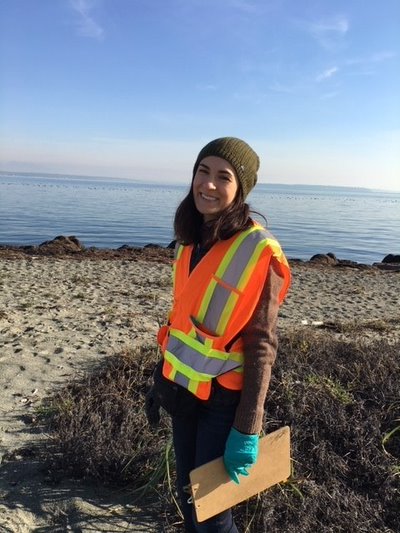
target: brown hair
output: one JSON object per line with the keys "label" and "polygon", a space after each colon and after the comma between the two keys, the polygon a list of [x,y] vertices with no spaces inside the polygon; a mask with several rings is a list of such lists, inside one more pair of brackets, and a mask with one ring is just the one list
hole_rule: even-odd
{"label": "brown hair", "polygon": [[226,240],[236,233],[249,227],[252,223],[249,213],[250,209],[247,203],[244,202],[242,188],[239,186],[237,193],[233,201],[227,208],[222,211],[216,219],[204,224],[202,215],[197,209],[195,205],[193,193],[193,183],[189,192],[179,205],[176,212],[174,220],[174,230],[176,239],[181,243],[185,245],[194,244],[200,244],[203,246],[210,246],[215,242],[219,240]]}

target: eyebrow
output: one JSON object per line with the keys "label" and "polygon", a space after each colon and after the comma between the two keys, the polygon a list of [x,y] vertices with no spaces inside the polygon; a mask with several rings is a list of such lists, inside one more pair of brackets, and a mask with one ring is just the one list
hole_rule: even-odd
{"label": "eyebrow", "polygon": [[[224,169],[218,171],[218,173],[222,174],[226,174],[226,175],[231,177],[234,176],[233,172],[229,170],[222,170]],[[200,162],[199,167],[203,167],[207,170],[210,170],[210,167],[207,165],[203,163],[201,163]]]}

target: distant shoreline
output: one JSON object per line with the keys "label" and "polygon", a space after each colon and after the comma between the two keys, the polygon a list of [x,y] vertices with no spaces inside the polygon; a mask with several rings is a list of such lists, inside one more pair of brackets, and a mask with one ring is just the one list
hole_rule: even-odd
{"label": "distant shoreline", "polygon": [[[131,183],[142,185],[149,184],[153,186],[157,186],[188,187],[188,181],[164,181],[147,179],[147,180],[132,177],[102,176],[62,173],[18,171],[10,170],[0,170],[0,177],[15,177],[19,176],[36,178],[40,178],[80,180],[90,180],[102,182],[112,181],[110,182]],[[263,181],[261,177],[256,186],[277,188],[281,187],[290,191],[294,188],[301,188],[307,191],[312,191],[320,188],[334,192],[342,191],[367,193],[370,192],[396,194],[400,194],[400,190],[384,189],[364,187],[358,187],[342,185],[338,186],[334,185],[299,183],[283,183],[275,181]],[[187,178],[190,179],[190,171]]]}
{"label": "distant shoreline", "polygon": [[[115,249],[125,245],[142,247],[150,243],[167,246],[173,238],[173,218],[177,207],[187,191],[187,185],[157,184],[142,181],[75,178],[14,175],[8,178],[0,176],[0,242],[4,246],[36,246],[57,235],[76,235],[86,247],[109,248]],[[333,253],[340,259],[369,264],[382,261],[386,255],[399,253],[400,231],[400,195],[386,192],[375,193],[366,189],[338,188],[323,186],[294,186],[261,184],[249,195],[248,202],[252,216],[271,231],[279,241],[287,257],[307,260],[317,253]]]}

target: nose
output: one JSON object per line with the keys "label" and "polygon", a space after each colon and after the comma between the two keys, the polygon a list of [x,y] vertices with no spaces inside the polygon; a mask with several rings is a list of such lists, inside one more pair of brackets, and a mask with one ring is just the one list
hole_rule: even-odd
{"label": "nose", "polygon": [[203,184],[207,189],[211,190],[215,190],[216,188],[215,181],[212,176],[207,176]]}

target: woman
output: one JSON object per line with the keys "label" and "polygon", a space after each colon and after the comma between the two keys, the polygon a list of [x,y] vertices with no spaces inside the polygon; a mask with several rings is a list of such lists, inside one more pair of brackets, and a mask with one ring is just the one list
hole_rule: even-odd
{"label": "woman", "polygon": [[290,270],[279,244],[270,233],[251,219],[245,199],[258,180],[259,158],[249,145],[237,138],[226,137],[213,140],[201,150],[195,163],[190,191],[177,209],[174,225],[177,242],[174,265],[174,301],[167,325],[161,328],[158,337],[163,357],[154,375],[155,384],[147,395],[146,404],[149,420],[154,422],[154,415],[159,403],[171,414],[177,473],[177,483],[187,532],[238,532],[230,509],[202,523],[197,522],[189,496],[189,471],[222,455],[227,473],[234,482],[239,483],[257,459],[259,434],[262,428],[264,403],[277,350],[276,328],[279,305],[283,300],[290,282]]}

